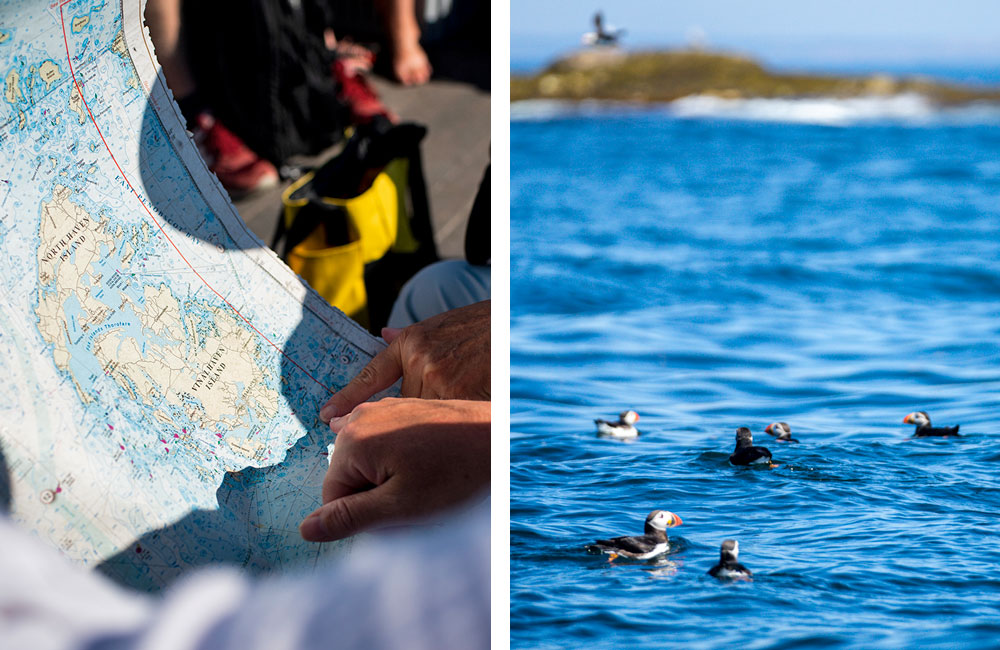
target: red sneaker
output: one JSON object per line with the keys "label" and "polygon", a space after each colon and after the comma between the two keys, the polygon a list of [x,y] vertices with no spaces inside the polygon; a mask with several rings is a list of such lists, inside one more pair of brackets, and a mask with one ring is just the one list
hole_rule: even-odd
{"label": "red sneaker", "polygon": [[370,72],[374,65],[375,55],[370,49],[346,39],[344,40],[336,41],[331,49],[335,49],[337,59],[343,61],[347,64],[347,70],[352,74]]}
{"label": "red sneaker", "polygon": [[365,124],[371,121],[376,115],[383,115],[392,122],[397,122],[398,118],[382,103],[362,72],[348,60],[338,59],[332,66],[333,75],[341,88],[338,97],[347,104],[351,111],[352,121],[356,124]]}
{"label": "red sneaker", "polygon": [[210,170],[216,174],[222,184],[234,197],[247,195],[260,190],[276,187],[279,181],[278,172],[272,163],[260,157],[245,145],[243,141],[207,112],[202,112],[197,116],[193,133],[195,141]]}

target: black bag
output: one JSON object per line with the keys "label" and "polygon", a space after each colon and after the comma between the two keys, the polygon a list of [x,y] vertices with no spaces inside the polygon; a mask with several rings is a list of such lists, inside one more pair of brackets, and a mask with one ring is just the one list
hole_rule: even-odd
{"label": "black bag", "polygon": [[331,74],[332,54],[327,51],[318,35],[307,28],[301,5],[296,2],[296,9],[286,0],[213,0],[209,2],[185,2],[183,8],[183,32],[184,42],[199,94],[217,118],[242,139],[256,153],[280,167],[290,156],[315,154],[340,141],[345,128],[350,124],[350,111],[337,97],[337,86]]}

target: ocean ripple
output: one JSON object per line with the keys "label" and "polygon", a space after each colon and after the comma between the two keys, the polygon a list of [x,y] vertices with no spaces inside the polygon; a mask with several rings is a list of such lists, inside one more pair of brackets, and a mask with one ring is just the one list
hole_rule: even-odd
{"label": "ocean ripple", "polygon": [[[570,113],[553,106],[511,126],[511,647],[538,648],[752,648],[995,647],[1000,634],[1000,459],[996,413],[1000,408],[1000,170],[1000,120],[992,108],[961,118],[912,96],[891,101],[729,104],[703,98],[662,109],[590,107]],[[610,563],[583,550],[595,538],[641,533],[644,516],[655,507],[677,512],[685,524],[669,531],[677,546],[659,563]],[[742,561],[756,573],[754,583],[721,584],[705,575],[725,538],[740,540]],[[738,426],[749,426],[779,465],[773,469],[733,467],[727,463]],[[628,407],[640,412],[640,439],[629,443],[594,437],[593,418],[610,418]],[[962,424],[960,439],[914,439],[901,418],[913,410],[928,410],[938,425]],[[777,443],[762,430],[772,420],[788,421],[799,444]]]}

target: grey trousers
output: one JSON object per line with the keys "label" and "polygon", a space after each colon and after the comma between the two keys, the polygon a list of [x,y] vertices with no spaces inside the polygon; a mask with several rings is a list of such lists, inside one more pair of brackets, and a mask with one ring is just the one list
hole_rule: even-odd
{"label": "grey trousers", "polygon": [[394,304],[388,322],[388,327],[401,328],[446,311],[478,302],[490,298],[491,278],[490,266],[471,265],[463,260],[446,260],[429,265],[412,277],[404,286]]}

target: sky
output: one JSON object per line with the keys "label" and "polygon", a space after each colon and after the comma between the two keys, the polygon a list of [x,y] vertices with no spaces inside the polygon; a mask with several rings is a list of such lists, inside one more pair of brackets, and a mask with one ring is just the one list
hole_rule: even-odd
{"label": "sky", "polygon": [[592,16],[597,9],[603,9],[606,23],[626,29],[624,45],[634,48],[681,46],[696,40],[710,47],[750,54],[781,67],[829,68],[969,66],[995,69],[1000,63],[1000,2],[989,0],[830,0],[824,3],[808,0],[617,0],[605,3],[575,0],[511,0],[511,56],[513,70],[535,68],[578,46],[583,32],[592,30]]}

